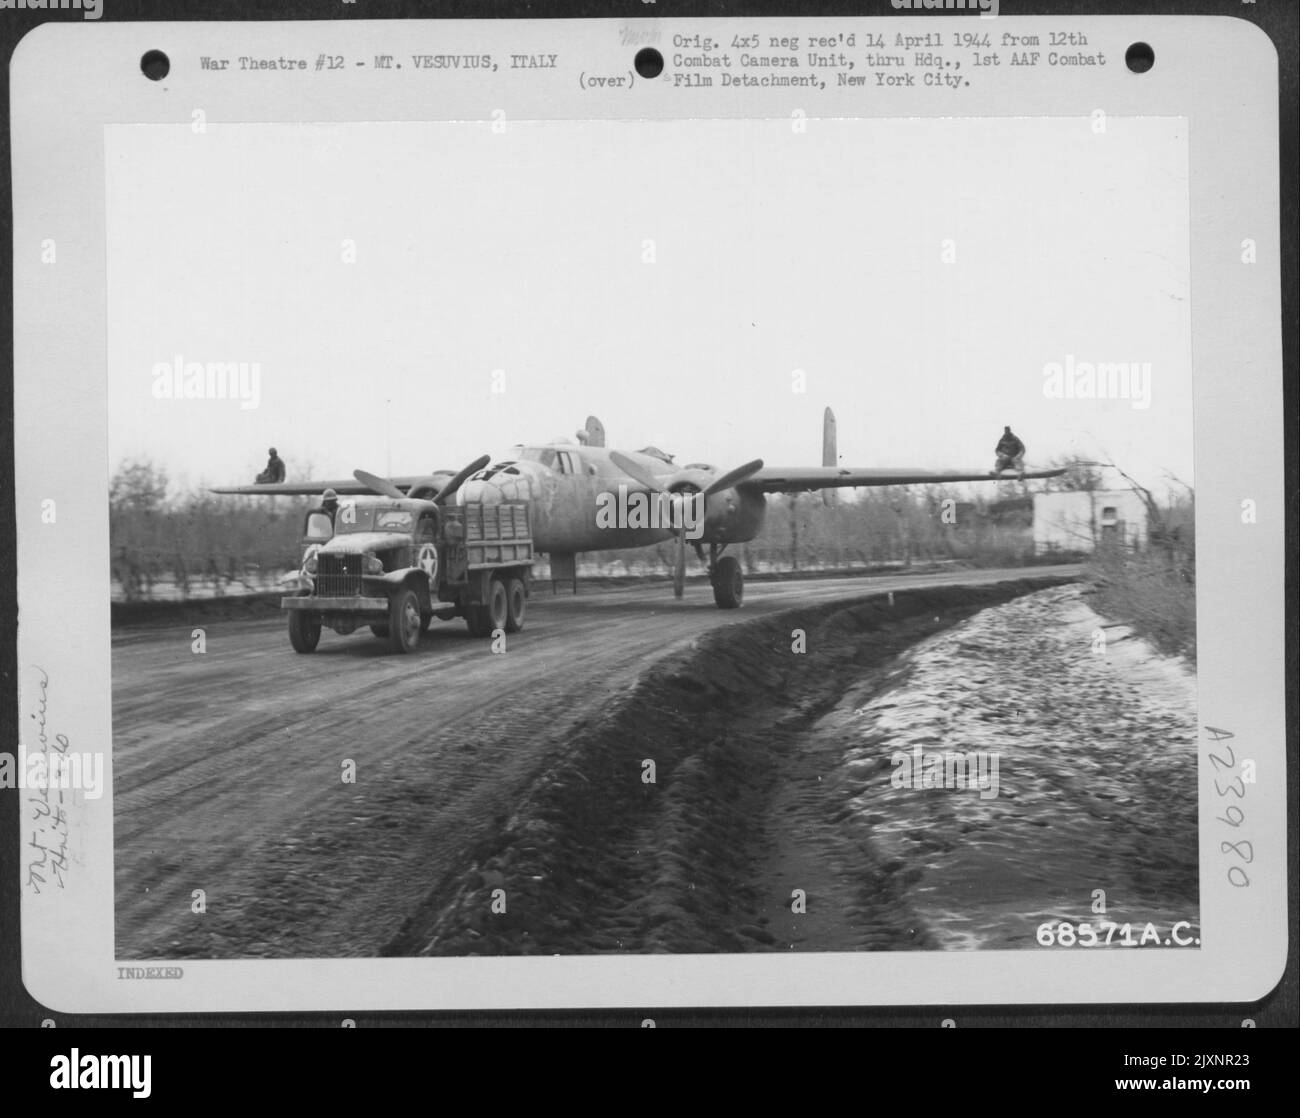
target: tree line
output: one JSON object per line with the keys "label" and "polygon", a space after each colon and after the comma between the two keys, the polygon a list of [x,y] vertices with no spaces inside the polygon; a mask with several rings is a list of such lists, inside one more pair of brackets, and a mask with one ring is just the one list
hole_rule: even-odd
{"label": "tree line", "polygon": [[[1065,476],[1031,483],[1004,481],[971,493],[945,486],[882,487],[832,493],[828,498],[818,493],[771,497],[763,528],[752,542],[732,548],[748,571],[844,568],[954,560],[982,566],[1017,565],[1033,559],[1032,493],[1040,489],[1100,489],[1103,475],[1090,463],[1064,459]],[[109,493],[111,574],[126,599],[152,598],[161,583],[182,598],[194,592],[219,593],[264,582],[298,565],[304,498],[219,495],[200,490],[175,493],[165,470],[152,462],[123,461],[111,479]],[[1146,490],[1153,539],[1164,545],[1181,578],[1194,571],[1191,524],[1191,489],[1181,502],[1161,504]],[[671,571],[674,547],[667,544],[644,549],[598,552],[585,557],[613,573],[654,574]]]}

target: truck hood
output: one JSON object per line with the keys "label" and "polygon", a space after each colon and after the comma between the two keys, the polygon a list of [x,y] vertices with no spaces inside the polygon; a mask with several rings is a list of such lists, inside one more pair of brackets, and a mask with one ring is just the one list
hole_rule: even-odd
{"label": "truck hood", "polygon": [[412,542],[412,538],[409,534],[393,532],[358,532],[335,536],[320,547],[319,554],[338,555],[358,555],[369,552],[375,553],[401,546],[409,546]]}

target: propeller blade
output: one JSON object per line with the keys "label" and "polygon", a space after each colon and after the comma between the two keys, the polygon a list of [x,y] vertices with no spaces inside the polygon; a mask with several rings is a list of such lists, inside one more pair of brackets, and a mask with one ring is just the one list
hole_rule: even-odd
{"label": "propeller blade", "polygon": [[403,499],[405,495],[394,485],[386,479],[369,473],[363,470],[357,469],[352,473],[355,479],[379,495],[397,499]]}
{"label": "propeller blade", "polygon": [[731,470],[712,481],[703,491],[703,497],[707,498],[715,493],[737,484],[763,468],[764,464],[763,459],[756,459],[750,462]]}
{"label": "propeller blade", "polygon": [[484,468],[490,463],[490,455],[484,455],[472,462],[451,478],[433,498],[434,503],[441,504],[456,492],[467,479],[475,473]]}
{"label": "propeller blade", "polygon": [[663,488],[662,483],[641,466],[623,454],[617,451],[612,451],[609,457],[616,467],[626,475],[653,492],[661,492]]}
{"label": "propeller blade", "polygon": [[686,564],[686,530],[683,526],[678,532],[676,539],[677,548],[674,569],[673,589],[675,598],[680,599],[684,596],[684,584]]}

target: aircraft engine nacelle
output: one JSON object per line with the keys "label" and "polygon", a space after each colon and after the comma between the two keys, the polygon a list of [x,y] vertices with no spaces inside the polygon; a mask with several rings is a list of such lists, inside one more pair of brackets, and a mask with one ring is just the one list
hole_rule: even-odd
{"label": "aircraft engine nacelle", "polygon": [[453,475],[453,471],[441,471],[436,474],[421,478],[411,485],[406,495],[409,498],[424,499],[429,500],[438,494]]}
{"label": "aircraft engine nacelle", "polygon": [[762,493],[740,486],[720,491],[710,496],[707,501],[702,542],[711,543],[742,543],[753,539],[761,529],[766,511],[766,502]]}
{"label": "aircraft engine nacelle", "polygon": [[[757,535],[762,525],[766,510],[766,503],[763,494],[739,485],[715,492],[707,498],[704,511],[704,525],[700,543],[737,543],[749,541]],[[671,479],[666,487],[670,493],[688,494],[702,492],[716,476],[705,470],[688,469],[680,472]]]}

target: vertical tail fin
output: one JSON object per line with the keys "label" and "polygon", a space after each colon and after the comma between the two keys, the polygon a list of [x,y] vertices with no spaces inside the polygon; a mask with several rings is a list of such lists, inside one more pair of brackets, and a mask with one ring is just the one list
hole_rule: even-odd
{"label": "vertical tail fin", "polygon": [[827,467],[837,466],[838,462],[837,451],[836,422],[834,414],[831,408],[827,407],[824,412],[823,439],[823,449],[822,466]]}
{"label": "vertical tail fin", "polygon": [[588,416],[584,430],[586,438],[582,440],[587,446],[605,447],[605,430],[601,421],[596,416]]}

